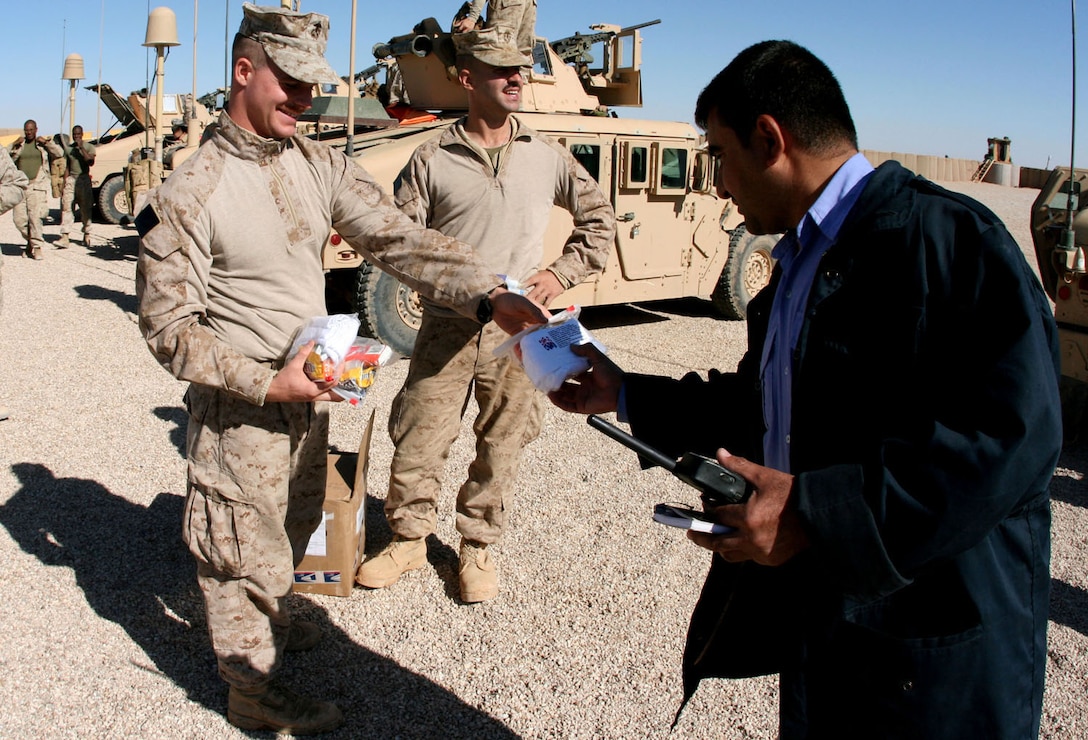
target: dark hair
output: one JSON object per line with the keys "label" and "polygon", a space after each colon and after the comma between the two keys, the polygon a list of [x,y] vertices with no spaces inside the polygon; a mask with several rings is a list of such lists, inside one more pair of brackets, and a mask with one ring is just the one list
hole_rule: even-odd
{"label": "dark hair", "polygon": [[238,59],[243,58],[249,59],[253,67],[258,69],[264,66],[267,62],[267,56],[260,42],[251,37],[240,34],[236,34],[233,40],[232,49],[232,66],[237,63]]}
{"label": "dark hair", "polygon": [[810,51],[790,41],[764,41],[751,46],[739,53],[700,93],[695,110],[695,122],[705,130],[711,114],[716,115],[719,123],[733,130],[744,146],[748,146],[758,115],[769,115],[791,134],[802,148],[816,153],[839,147],[846,142],[857,150],[857,133],[841,88],[830,69]]}

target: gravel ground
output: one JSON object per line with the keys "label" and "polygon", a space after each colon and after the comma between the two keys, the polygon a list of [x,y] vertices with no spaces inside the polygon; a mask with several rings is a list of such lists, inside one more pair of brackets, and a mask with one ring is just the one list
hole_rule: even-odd
{"label": "gravel ground", "polygon": [[[137,333],[133,284],[137,240],[133,231],[99,225],[103,244],[47,251],[41,263],[20,258],[19,240],[8,214],[0,220],[4,300],[0,344],[0,402],[12,415],[0,427],[0,619],[5,643],[0,653],[0,738],[67,737],[227,738],[245,736],[225,722],[226,691],[217,677],[190,560],[178,538],[185,476],[183,388],[155,363]],[[298,690],[339,702],[348,721],[337,737],[590,738],[666,737],[680,697],[680,659],[686,624],[709,560],[677,531],[651,523],[650,506],[661,499],[694,500],[692,492],[659,470],[639,473],[630,454],[574,417],[549,408],[544,434],[527,450],[510,527],[498,548],[502,595],[492,602],[467,607],[458,602],[452,499],[473,450],[468,424],[450,456],[447,490],[428,566],[385,591],[355,590],[350,597],[294,596],[294,609],[322,626],[326,638],[315,650],[287,658],[283,678]],[[1043,738],[1088,737],[1088,510],[1085,495],[1086,449],[1075,445],[1064,452],[1054,485],[1053,600]],[[695,300],[588,310],[583,318],[626,369],[678,375],[688,369],[734,368],[744,348],[743,324],[716,320],[706,302]],[[773,738],[776,733],[777,679],[704,682],[673,733],[677,737]],[[378,414],[369,475],[368,550],[382,548],[391,536],[380,511],[392,448],[384,432],[390,402],[408,369],[404,361],[385,369],[362,411],[339,405],[333,409],[332,441],[343,449],[355,449],[371,408]],[[1037,191],[964,183],[952,185],[982,200],[1004,218],[1033,263],[1027,217]],[[59,234],[55,223],[45,226],[50,242]]]}

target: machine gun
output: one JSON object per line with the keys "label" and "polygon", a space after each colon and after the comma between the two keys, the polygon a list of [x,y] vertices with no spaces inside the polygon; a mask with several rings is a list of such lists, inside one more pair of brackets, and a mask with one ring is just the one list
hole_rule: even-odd
{"label": "machine gun", "polygon": [[[659,19],[616,30],[604,30],[597,33],[585,35],[577,32],[573,35],[550,42],[551,47],[564,63],[573,63],[577,65],[588,65],[594,61],[589,52],[593,45],[598,43],[607,42],[617,36],[625,33],[661,23]],[[595,29],[607,27],[596,25],[590,27]]]}
{"label": "machine gun", "polygon": [[[381,62],[373,65],[360,71],[353,76],[353,80],[354,84],[358,85],[376,76],[386,65]],[[345,77],[345,82],[347,82]]]}

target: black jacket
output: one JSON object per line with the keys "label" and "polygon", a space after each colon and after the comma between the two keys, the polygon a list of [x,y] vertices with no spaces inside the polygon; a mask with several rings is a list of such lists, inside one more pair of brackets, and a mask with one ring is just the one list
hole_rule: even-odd
{"label": "black jacket", "polygon": [[[948,192],[891,162],[876,170],[817,271],[794,359],[791,443],[795,500],[813,547],[784,566],[731,565],[715,557],[690,627],[685,658],[685,693],[689,696],[701,678],[782,672],[782,737],[1030,738],[1038,733],[1043,691],[1049,580],[1049,483],[1061,444],[1056,331],[1048,302],[1015,241],[993,214],[969,198]],[[717,446],[761,462],[763,430],[758,368],[778,273],[749,307],[749,349],[735,373],[679,380],[630,376],[625,390],[633,433],[671,453],[693,450],[712,455]]]}

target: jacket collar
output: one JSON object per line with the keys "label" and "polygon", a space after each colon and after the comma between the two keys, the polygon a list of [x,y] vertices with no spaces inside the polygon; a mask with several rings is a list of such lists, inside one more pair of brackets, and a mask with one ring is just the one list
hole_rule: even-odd
{"label": "jacket collar", "polygon": [[294,146],[293,137],[281,140],[264,138],[241,127],[231,119],[225,109],[220,115],[216,132],[220,145],[229,153],[241,159],[263,163],[268,160],[276,157],[286,149]]}
{"label": "jacket collar", "polygon": [[918,177],[897,162],[889,160],[881,164],[873,173],[853,208],[846,218],[840,230],[840,241],[861,225],[866,229],[879,230],[899,227],[904,223],[913,209],[914,199],[914,190],[905,186]]}
{"label": "jacket collar", "polygon": [[[472,145],[471,140],[464,131],[464,126],[467,120],[467,116],[459,119],[451,126],[445,130],[440,140],[440,146],[445,148],[455,144]],[[529,140],[536,132],[521,122],[516,115],[510,115],[513,130],[510,141],[517,139],[524,140]]]}

